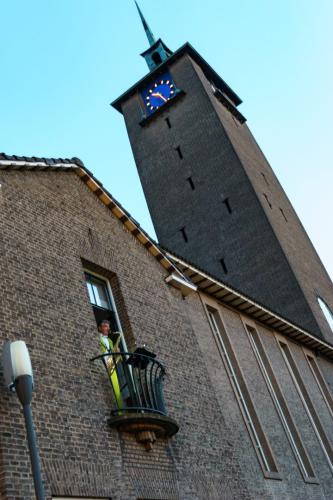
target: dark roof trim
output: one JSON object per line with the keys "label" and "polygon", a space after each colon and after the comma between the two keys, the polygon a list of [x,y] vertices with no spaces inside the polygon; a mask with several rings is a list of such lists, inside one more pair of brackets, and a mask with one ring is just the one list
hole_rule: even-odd
{"label": "dark roof trim", "polygon": [[213,89],[214,94],[219,101],[225,106],[238,121],[242,124],[246,122],[246,118],[241,114],[237,108],[230,100],[225,94],[224,92],[217,88]]}
{"label": "dark roof trim", "polygon": [[83,167],[85,168],[83,162],[78,158],[74,157],[70,159],[56,158],[32,157],[12,155],[8,155],[4,153],[0,153],[0,162],[6,162],[22,164],[26,163],[33,164],[43,164],[46,166],[53,166],[62,164],[65,165],[73,165]]}
{"label": "dark roof trim", "polygon": [[187,42],[179,49],[153,71],[147,74],[119,97],[112,102],[111,105],[120,112],[122,112],[122,106],[123,102],[133,95],[145,85],[147,81],[152,79],[159,73],[164,71],[170,64],[178,59],[187,52],[190,56],[202,69],[207,78],[215,83],[218,88],[225,93],[235,106],[238,106],[242,101],[239,97],[218,74],[205,60],[192,46],[192,45]]}
{"label": "dark roof trim", "polygon": [[144,57],[150,52],[152,52],[159,46],[157,45],[161,44],[166,52],[170,54],[173,54],[173,51],[170,50],[161,39],[160,37],[155,43],[143,52],[140,54],[143,58]]}
{"label": "dark roof trim", "polygon": [[[258,303],[249,297],[234,289],[217,279],[180,257],[175,255],[166,249],[167,255],[188,278],[191,277],[192,282],[198,287],[198,291],[210,295],[216,299],[237,310],[242,314],[246,314],[256,320],[282,334],[298,341],[299,342],[316,351],[321,351],[322,354],[333,360],[333,345],[311,333],[306,331]],[[208,291],[214,284],[214,291]],[[245,303],[248,307],[244,308]]]}
{"label": "dark roof trim", "polygon": [[97,197],[113,214],[123,225],[147,250],[169,273],[173,273],[185,282],[189,282],[188,278],[181,272],[171,260],[167,257],[165,252],[161,250],[158,244],[141,228],[139,224],[104,187],[84,165],[78,158],[66,159],[62,159],[10,156],[0,152],[0,170],[37,170],[41,171],[50,170],[54,171],[63,170],[75,172],[78,176]]}

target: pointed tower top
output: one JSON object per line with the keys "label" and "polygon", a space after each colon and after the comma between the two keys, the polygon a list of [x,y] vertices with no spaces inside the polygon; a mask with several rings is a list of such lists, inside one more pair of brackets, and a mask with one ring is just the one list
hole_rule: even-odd
{"label": "pointed tower top", "polygon": [[135,0],[135,3],[141,19],[142,23],[148,39],[150,46],[152,46],[155,44],[156,40],[140,8],[138,4]]}
{"label": "pointed tower top", "polygon": [[136,0],[134,0],[142,22],[145,31],[150,45],[149,49],[148,49],[141,54],[145,59],[151,72],[158,66],[172,55],[172,51],[163,43],[161,39],[156,40],[145,18],[142,13]]}

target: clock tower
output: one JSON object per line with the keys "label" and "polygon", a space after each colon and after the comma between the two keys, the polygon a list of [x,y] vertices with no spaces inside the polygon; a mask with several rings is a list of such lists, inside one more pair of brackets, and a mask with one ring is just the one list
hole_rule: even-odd
{"label": "clock tower", "polygon": [[245,118],[239,110],[241,99],[188,42],[173,53],[160,39],[156,40],[138,6],[139,12],[150,46],[142,55],[148,64],[149,73],[111,104],[123,114],[136,163],[159,243],[167,249],[304,329],[333,343],[333,285],[288,198],[249,129]]}

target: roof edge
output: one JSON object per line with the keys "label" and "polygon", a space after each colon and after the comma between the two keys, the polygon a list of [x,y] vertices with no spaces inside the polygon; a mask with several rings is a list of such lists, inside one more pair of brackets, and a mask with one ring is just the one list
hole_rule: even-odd
{"label": "roof edge", "polygon": [[173,53],[173,51],[166,46],[166,45],[161,38],[160,38],[156,40],[154,44],[140,54],[140,56],[144,57],[150,52],[154,51],[154,48],[155,50],[160,43],[166,51],[172,55]]}
{"label": "roof edge", "polygon": [[[179,270],[191,280],[193,284],[197,286],[197,291],[207,294],[237,310],[242,314],[248,315],[266,326],[286,336],[303,344],[308,348],[314,350],[333,360],[333,344],[326,341],[307,331],[247,296],[238,291],[198,268],[181,257],[174,255],[171,251],[164,249],[167,256],[179,266]],[[189,270],[191,273],[191,278],[186,274]],[[206,291],[210,288],[213,289],[213,292]]]}
{"label": "roof edge", "polygon": [[84,165],[82,161],[77,158],[67,159],[44,158],[11,156],[1,153],[0,156],[0,170],[39,170],[43,171],[62,170],[74,171],[78,176],[106,207],[110,209],[113,214],[123,225],[169,273],[174,273],[181,281],[186,282],[191,286],[191,282],[166,255],[166,254],[152,238],[142,229],[140,225],[118,201],[107,191],[103,185]]}
{"label": "roof edge", "polygon": [[121,113],[122,113],[121,105],[127,98],[136,93],[136,91],[141,89],[147,80],[151,80],[160,72],[164,71],[169,64],[177,59],[185,53],[188,53],[202,68],[206,76],[214,79],[217,84],[233,102],[235,106],[241,105],[242,101],[240,98],[231,88],[194,48],[189,42],[186,42],[166,60],[154,70],[148,73],[122,94],[110,104],[114,108]]}

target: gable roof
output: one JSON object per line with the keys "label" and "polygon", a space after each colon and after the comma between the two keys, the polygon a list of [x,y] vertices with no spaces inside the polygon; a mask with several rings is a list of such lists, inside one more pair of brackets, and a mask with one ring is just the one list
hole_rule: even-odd
{"label": "gable roof", "polygon": [[65,169],[69,167],[84,167],[85,169],[83,162],[78,158],[74,157],[70,159],[58,158],[32,157],[13,155],[8,155],[4,153],[0,153],[0,159],[1,169],[5,169],[6,167],[17,170],[24,169],[32,169],[45,170],[50,167],[52,167],[55,169],[60,168]]}
{"label": "gable roof", "polygon": [[126,228],[147,250],[163,267],[167,271],[177,277],[178,287],[181,283],[186,289],[186,284],[192,290],[195,288],[161,249],[157,243],[143,230],[140,225],[129,213],[105,188],[84,165],[80,159],[75,157],[70,159],[17,156],[16,155],[10,156],[0,152],[0,170],[32,170],[45,171],[49,170],[56,171],[72,171],[80,178],[102,203],[110,209],[113,214]]}

